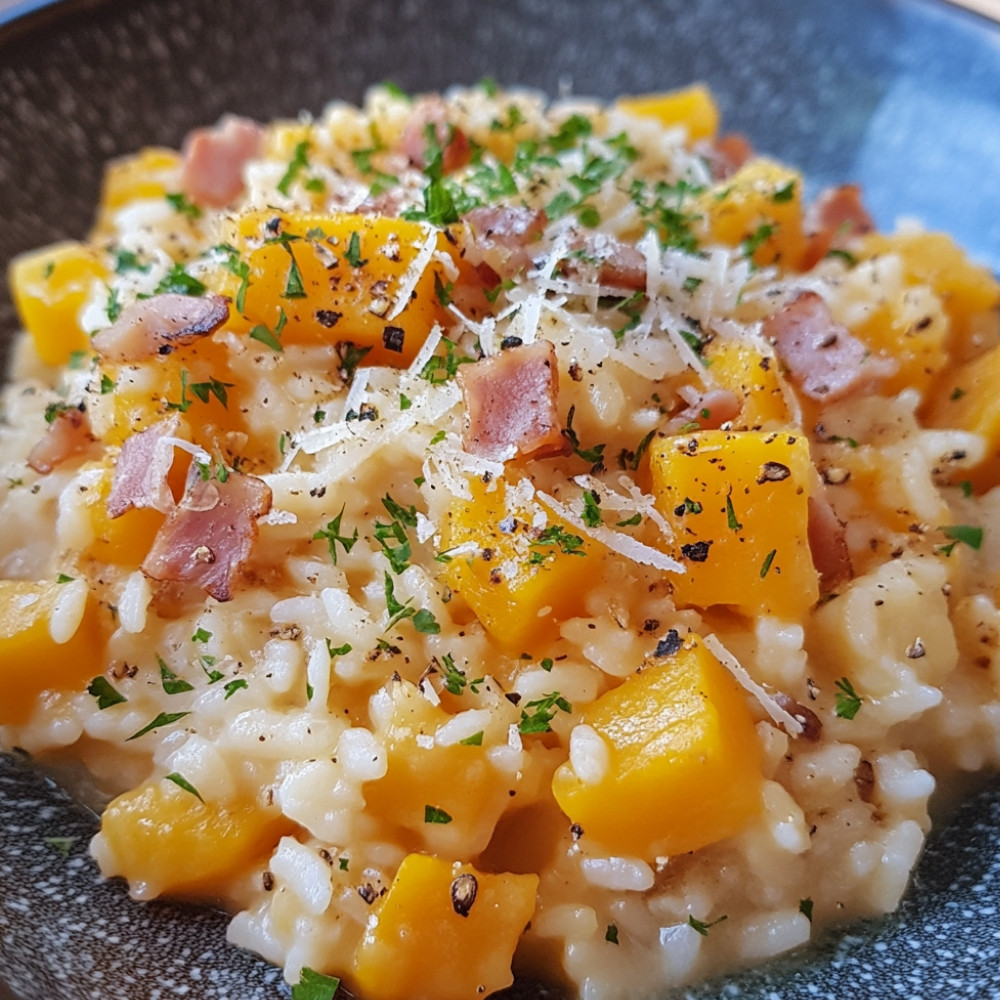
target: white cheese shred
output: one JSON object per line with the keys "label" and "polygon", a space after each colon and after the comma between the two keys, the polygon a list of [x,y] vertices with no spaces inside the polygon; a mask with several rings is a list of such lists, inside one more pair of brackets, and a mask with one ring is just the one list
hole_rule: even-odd
{"label": "white cheese shred", "polygon": [[789,735],[798,736],[804,731],[801,723],[792,715],[780,706],[764,687],[755,681],[734,656],[712,632],[703,637],[704,645],[730,672],[741,686],[756,697],[765,711],[775,724],[784,728]]}

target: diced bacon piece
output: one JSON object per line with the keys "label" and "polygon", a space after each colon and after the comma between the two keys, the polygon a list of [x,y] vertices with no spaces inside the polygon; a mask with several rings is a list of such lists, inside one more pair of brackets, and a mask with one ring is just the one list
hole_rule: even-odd
{"label": "diced bacon piece", "polygon": [[463,217],[472,239],[470,258],[475,263],[488,266],[499,279],[512,277],[531,266],[533,259],[531,247],[538,242],[544,233],[548,220],[544,210],[510,206],[485,206],[474,208]]}
{"label": "diced bacon piece", "polygon": [[808,503],[808,538],[814,567],[819,574],[822,588],[828,592],[854,576],[846,539],[845,525],[838,517],[828,501],[820,497],[810,495]]}
{"label": "diced bacon piece", "polygon": [[557,413],[558,373],[554,347],[549,341],[538,341],[529,345],[514,347],[460,368],[457,376],[466,405],[466,425],[463,437],[465,449],[472,454],[500,462],[518,454],[524,457],[543,457],[565,453],[567,443],[562,435]]}
{"label": "diced bacon piece", "polygon": [[94,349],[105,358],[113,361],[129,363],[142,361],[154,356],[168,354],[178,347],[210,335],[227,321],[229,314],[229,304],[225,297],[211,293],[199,298],[171,292],[138,301],[123,311],[114,323],[94,336],[92,342]]}
{"label": "diced bacon piece", "polygon": [[741,403],[738,397],[729,390],[716,388],[701,394],[684,409],[673,416],[665,426],[668,433],[685,433],[693,429],[691,425],[697,425],[697,430],[718,429],[723,424],[736,418],[740,411]]}
{"label": "diced bacon piece", "polygon": [[177,414],[173,415],[142,431],[133,434],[124,441],[114,469],[111,488],[106,505],[109,517],[116,518],[133,508],[152,508],[167,514],[176,504],[166,480],[173,462],[173,443],[169,440],[176,432],[179,420]]}
{"label": "diced bacon piece", "polygon": [[42,439],[33,447],[28,456],[27,463],[33,470],[42,474],[50,473],[55,467],[73,456],[85,451],[95,439],[86,410],[82,406],[56,410]]}
{"label": "diced bacon piece", "polygon": [[586,280],[595,280],[603,286],[639,291],[646,289],[647,267],[645,255],[636,247],[618,240],[607,234],[600,233],[589,236],[578,235],[570,240],[570,248],[579,254],[566,259],[560,265],[564,274]]}
{"label": "diced bacon piece", "polygon": [[231,600],[233,580],[246,562],[257,536],[257,519],[270,511],[272,499],[271,489],[260,478],[246,474],[231,473],[223,483],[214,479],[205,480],[194,470],[183,499],[168,515],[141,567],[145,575],[162,582],[183,582],[198,585],[220,602]]}
{"label": "diced bacon piece", "polygon": [[854,183],[824,189],[806,213],[805,230],[811,234],[808,248],[803,263],[803,269],[809,269],[832,249],[844,249],[854,237],[871,232],[874,228],[873,220],[863,205],[860,186]]}
{"label": "diced bacon piece", "polygon": [[801,292],[797,298],[764,321],[763,333],[774,345],[792,380],[803,394],[815,400],[832,401],[875,388],[879,382],[895,373],[898,366],[894,359],[869,354],[868,348],[844,327],[834,321],[824,300],[816,292]]}
{"label": "diced bacon piece", "polygon": [[264,132],[258,124],[248,118],[226,115],[215,127],[195,129],[187,135],[182,149],[181,188],[196,204],[217,208],[222,208],[232,203],[244,190],[243,170],[246,163],[260,154]]}
{"label": "diced bacon piece", "polygon": [[707,144],[703,150],[699,149],[705,155],[714,180],[722,180],[736,173],[754,154],[753,147],[746,137],[737,133],[729,133],[722,136],[712,143]]}
{"label": "diced bacon piece", "polygon": [[399,142],[399,148],[414,166],[424,170],[428,165],[428,145],[427,126],[433,126],[435,143],[442,148],[442,170],[445,174],[453,172],[468,163],[470,152],[470,144],[464,132],[448,121],[446,103],[439,97],[430,97],[417,101],[404,126]]}

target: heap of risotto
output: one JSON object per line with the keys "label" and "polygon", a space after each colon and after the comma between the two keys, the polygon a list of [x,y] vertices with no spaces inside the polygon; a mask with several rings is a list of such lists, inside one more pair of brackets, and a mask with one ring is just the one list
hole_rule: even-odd
{"label": "heap of risotto", "polygon": [[284,966],[288,981],[333,989],[338,976],[365,1000],[477,1000],[526,976],[589,998],[655,995],[718,970],[799,948],[831,923],[894,910],[925,838],[934,781],[1000,762],[1000,443],[998,283],[943,236],[910,228],[879,236],[852,185],[806,197],[800,175],[717,131],[717,110],[704,87],[603,105],[481,86],[416,100],[388,86],[371,91],[362,109],[334,103],[321,117],[261,125],[235,117],[190,134],[181,153],[153,147],[109,165],[92,236],[20,257],[10,275],[23,326],[0,428],[0,745],[82,760],[109,798],[91,850],[104,874],[124,877],[137,900],[166,895],[221,900],[233,912],[230,940]]}

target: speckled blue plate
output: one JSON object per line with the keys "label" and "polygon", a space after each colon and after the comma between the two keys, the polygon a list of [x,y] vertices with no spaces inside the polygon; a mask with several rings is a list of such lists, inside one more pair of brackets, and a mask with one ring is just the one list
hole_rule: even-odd
{"label": "speckled blue plate", "polygon": [[[0,266],[21,250],[88,230],[104,160],[147,143],[178,144],[186,130],[230,110],[265,118],[321,108],[330,97],[359,100],[367,84],[389,78],[410,90],[429,90],[491,76],[500,82],[607,97],[708,81],[718,98],[727,129],[746,132],[758,148],[802,167],[813,190],[834,182],[859,181],[881,228],[905,214],[952,233],[978,258],[1000,273],[1000,25],[930,0],[438,0],[28,0],[0,15]],[[225,917],[209,910],[129,903],[122,883],[101,883],[85,849],[97,822],[15,756],[0,757],[0,1000],[146,1000],[180,997],[238,1000],[289,996],[274,968],[224,945]],[[991,780],[930,842],[899,914],[882,923],[851,926],[790,960],[680,994],[691,1000],[1000,998],[1000,780]],[[16,324],[6,290],[0,293],[0,361]],[[523,1000],[545,996],[544,987],[522,983],[516,991]]]}

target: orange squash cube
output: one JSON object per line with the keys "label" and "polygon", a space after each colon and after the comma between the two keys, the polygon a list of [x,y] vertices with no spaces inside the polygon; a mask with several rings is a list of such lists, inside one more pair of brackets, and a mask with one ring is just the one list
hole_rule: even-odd
{"label": "orange squash cube", "polygon": [[50,365],[65,365],[74,352],[88,350],[90,337],[80,324],[80,313],[92,294],[95,285],[104,282],[109,274],[95,251],[84,244],[68,241],[26,253],[14,259],[10,266],[10,286],[21,322],[30,335],[36,351],[43,362]]}
{"label": "orange squash cube", "polygon": [[248,801],[231,806],[202,801],[193,793],[163,778],[117,796],[106,808],[101,820],[101,832],[113,861],[104,876],[122,875],[145,899],[162,894],[210,898],[227,878],[237,876],[259,857],[266,857],[293,825],[280,814]]}
{"label": "orange squash cube", "polygon": [[328,343],[349,342],[368,351],[363,363],[405,367],[412,361],[436,323],[445,317],[437,296],[435,280],[447,282],[440,265],[427,252],[449,250],[445,236],[415,222],[373,215],[254,212],[241,217],[237,224],[237,246],[248,254],[249,274],[242,313],[252,325],[262,325],[279,336],[282,343]]}
{"label": "orange squash cube", "polygon": [[108,515],[106,506],[113,478],[113,468],[105,466],[97,483],[87,494],[88,511],[95,538],[88,547],[85,554],[99,561],[115,565],[138,567],[151,548],[156,534],[165,519],[165,515],[153,508],[134,508],[114,519]]}
{"label": "orange squash cube", "polygon": [[574,529],[550,514],[545,529],[532,528],[533,512],[508,506],[506,484],[498,479],[492,493],[480,480],[471,480],[472,500],[455,499],[450,509],[444,533],[446,549],[474,543],[478,551],[453,556],[444,573],[451,588],[464,598],[489,633],[498,641],[511,649],[521,649],[550,629],[555,621],[580,612],[584,593],[579,580],[596,557],[594,543],[574,533]]}
{"label": "orange squash cube", "polygon": [[0,702],[0,724],[22,724],[29,719],[39,696],[45,691],[82,691],[93,677],[102,672],[104,639],[100,623],[100,607],[89,597],[81,624],[67,642],[59,643],[51,636],[50,619],[65,585],[59,583],[0,580],[0,678],[4,692]]}
{"label": "orange squash cube", "polygon": [[649,664],[586,708],[579,721],[596,731],[607,749],[607,768],[598,780],[584,780],[569,761],[558,768],[552,782],[553,795],[565,814],[584,830],[584,834],[615,854],[648,859],[696,850],[741,831],[761,809],[762,764],[754,723],[743,691],[696,634],[690,634],[676,652]]}
{"label": "orange squash cube", "polygon": [[734,248],[744,243],[752,251],[751,258],[757,266],[778,265],[786,269],[798,269],[806,247],[802,218],[802,178],[799,173],[766,158],[755,158],[744,165],[732,176],[711,187],[698,197],[698,206],[708,238]]}
{"label": "orange squash cube", "polygon": [[[486,847],[497,821],[509,803],[509,785],[490,762],[484,747],[470,744],[427,745],[417,737],[430,737],[451,718],[443,709],[430,703],[413,684],[405,681],[391,681],[389,691],[392,702],[392,717],[384,737],[387,754],[387,772],[383,777],[365,785],[364,794],[368,813],[403,828],[427,850],[440,848],[453,830],[459,831],[464,842],[475,841],[477,851]],[[427,808],[439,811],[439,821],[428,821]]]}
{"label": "orange squash cube", "polygon": [[353,985],[366,1000],[478,1000],[512,984],[511,962],[519,938],[534,912],[538,877],[532,874],[482,873],[470,865],[412,853],[403,860],[387,894],[377,904],[355,953]]}
{"label": "orange squash cube", "polygon": [[684,563],[687,573],[673,577],[677,605],[731,605],[747,615],[769,614],[788,620],[799,620],[818,598],[818,584],[808,542],[808,500],[815,478],[806,438],[794,432],[728,432],[719,430],[659,439],[650,446],[651,473],[657,505],[675,531],[674,556]]}
{"label": "orange squash cube", "polygon": [[778,374],[778,360],[772,356],[764,356],[753,343],[737,339],[715,338],[705,349],[705,357],[711,367],[711,375],[720,387],[730,390],[741,400],[741,409],[738,417],[731,423],[735,430],[758,430],[791,423],[791,414],[785,399]]}
{"label": "orange squash cube", "polygon": [[617,100],[616,107],[636,116],[653,118],[666,127],[681,125],[687,126],[689,142],[714,138],[718,130],[719,111],[711,92],[704,84],[695,84],[688,87],[668,92],[622,97]]}

